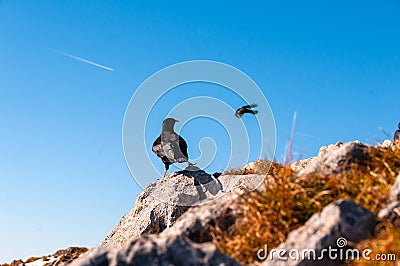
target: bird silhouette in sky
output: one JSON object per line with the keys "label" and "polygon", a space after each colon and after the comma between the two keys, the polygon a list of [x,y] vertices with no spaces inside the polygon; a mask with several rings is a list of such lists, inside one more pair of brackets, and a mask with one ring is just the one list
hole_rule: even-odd
{"label": "bird silhouette in sky", "polygon": [[257,107],[257,104],[252,104],[250,105],[242,106],[242,107],[236,110],[235,116],[238,118],[242,118],[242,117],[245,113],[249,113],[255,115],[258,113],[258,110],[252,110],[252,108]]}

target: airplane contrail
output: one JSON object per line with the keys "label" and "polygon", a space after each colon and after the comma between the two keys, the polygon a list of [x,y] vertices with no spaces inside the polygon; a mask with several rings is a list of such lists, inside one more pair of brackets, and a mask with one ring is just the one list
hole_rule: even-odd
{"label": "airplane contrail", "polygon": [[315,138],[315,136],[308,134],[299,132],[295,132],[293,133],[301,136],[303,136],[313,138]]}
{"label": "airplane contrail", "polygon": [[54,51],[57,52],[59,54],[69,57],[73,59],[75,59],[89,64],[102,68],[110,71],[114,71],[114,69],[100,64],[94,62],[83,58],[66,53],[59,51]]}
{"label": "airplane contrail", "polygon": [[[299,132],[297,132],[295,130],[294,134],[297,135],[303,136],[306,137],[315,138],[315,136],[313,135],[308,134]],[[291,131],[285,130],[285,132],[289,132]]]}

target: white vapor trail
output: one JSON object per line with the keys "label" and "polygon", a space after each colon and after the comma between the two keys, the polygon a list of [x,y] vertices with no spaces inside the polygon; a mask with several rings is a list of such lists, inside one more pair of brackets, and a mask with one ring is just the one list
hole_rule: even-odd
{"label": "white vapor trail", "polygon": [[[296,132],[295,130],[294,134],[297,135],[298,135],[311,138],[315,138],[315,136],[314,135],[298,132]],[[291,131],[285,130],[285,132],[289,132]]]}
{"label": "white vapor trail", "polygon": [[315,138],[315,136],[309,134],[297,132],[293,133],[301,136],[303,136],[313,138]]}
{"label": "white vapor trail", "polygon": [[66,53],[60,51],[56,51],[57,53],[71,58],[74,59],[90,64],[96,66],[110,71],[114,71],[114,69],[100,64],[94,62],[83,58]]}

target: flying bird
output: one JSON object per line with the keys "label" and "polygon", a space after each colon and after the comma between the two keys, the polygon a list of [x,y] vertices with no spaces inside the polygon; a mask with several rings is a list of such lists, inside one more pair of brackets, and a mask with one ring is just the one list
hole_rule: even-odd
{"label": "flying bird", "polygon": [[252,110],[251,108],[257,107],[257,104],[252,104],[250,105],[242,106],[242,107],[236,110],[235,116],[238,118],[242,118],[242,116],[246,113],[254,114],[254,115],[258,113],[258,110]]}
{"label": "flying bird", "polygon": [[400,123],[399,121],[398,128],[395,132],[394,137],[394,141],[400,141]]}
{"label": "flying bird", "polygon": [[176,122],[180,121],[172,118],[168,118],[163,121],[162,127],[162,131],[160,135],[154,142],[152,147],[152,151],[161,159],[165,166],[164,178],[170,165],[176,162],[187,162],[192,165],[188,160],[187,144],[185,140],[174,131],[174,126]]}

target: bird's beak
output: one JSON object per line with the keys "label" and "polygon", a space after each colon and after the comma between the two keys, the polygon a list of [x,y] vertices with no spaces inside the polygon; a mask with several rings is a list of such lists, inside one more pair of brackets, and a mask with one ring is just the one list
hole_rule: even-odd
{"label": "bird's beak", "polygon": [[179,122],[179,120],[175,120],[175,122]]}

